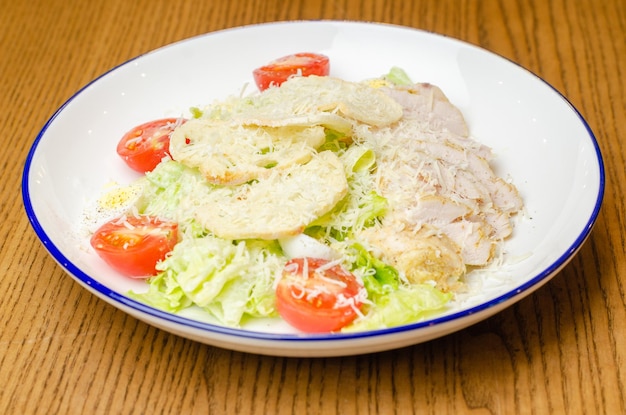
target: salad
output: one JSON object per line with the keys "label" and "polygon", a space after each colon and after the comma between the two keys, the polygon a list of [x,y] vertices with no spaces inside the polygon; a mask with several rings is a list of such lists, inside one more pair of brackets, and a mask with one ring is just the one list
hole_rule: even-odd
{"label": "salad", "polygon": [[154,120],[135,127],[121,138],[116,151],[129,167],[143,174],[137,181],[105,192],[96,203],[101,216],[108,216],[91,235],[90,244],[102,260],[124,276],[146,279],[147,290],[127,294],[143,303],[173,313],[196,307],[211,315],[220,324],[238,328],[251,319],[278,318],[306,333],[371,330],[407,324],[444,311],[458,290],[462,290],[468,269],[486,266],[498,258],[499,247],[512,231],[511,217],[523,207],[515,186],[494,174],[489,165],[491,150],[470,138],[462,115],[436,86],[415,83],[401,69],[393,68],[386,76],[355,82],[331,77],[328,57],[313,53],[301,53],[281,58],[252,71],[258,90],[251,94],[228,97],[201,108],[191,108],[191,117]]}

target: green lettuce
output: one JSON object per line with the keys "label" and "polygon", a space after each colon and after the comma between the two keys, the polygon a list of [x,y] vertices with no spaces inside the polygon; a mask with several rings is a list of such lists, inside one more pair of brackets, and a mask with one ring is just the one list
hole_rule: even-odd
{"label": "green lettuce", "polygon": [[401,86],[405,86],[412,85],[413,82],[404,70],[398,67],[392,67],[389,72],[389,73],[383,76],[383,80],[384,79],[396,85]]}
{"label": "green lettuce", "polygon": [[276,315],[273,282],[284,266],[278,243],[271,241],[230,241],[210,236],[198,238],[188,238],[178,242],[170,256],[156,266],[161,273],[148,280],[149,290],[144,293],[131,293],[134,298],[169,312],[178,312],[187,307],[195,305],[208,312],[221,323],[230,326],[239,326],[243,317],[267,317]]}
{"label": "green lettuce", "polygon": [[238,326],[245,317],[267,317],[276,315],[273,282],[282,270],[285,260],[277,241],[233,241],[214,237],[194,219],[197,206],[215,187],[207,182],[198,171],[175,161],[167,161],[159,164],[153,171],[146,174],[142,197],[138,209],[143,214],[159,216],[178,222],[181,239],[167,258],[157,265],[158,275],[148,279],[149,289],[144,293],[129,293],[133,298],[165,311],[177,312],[194,305],[209,313],[221,323],[230,326]]}
{"label": "green lettuce", "polygon": [[345,328],[344,331],[362,331],[379,329],[403,325],[413,323],[423,319],[428,316],[438,312],[442,311],[451,298],[451,293],[445,293],[430,285],[426,284],[415,284],[397,289],[382,296],[378,296],[375,302],[375,307],[371,307],[366,317],[357,320],[351,325]]}
{"label": "green lettuce", "polygon": [[443,310],[452,297],[452,293],[445,293],[430,284],[406,284],[401,281],[398,271],[393,267],[376,258],[358,243],[353,246],[358,255],[354,267],[362,269],[364,285],[368,293],[368,299],[373,303],[365,308],[366,315],[342,330],[347,332],[372,330],[403,325],[416,322],[428,316]]}
{"label": "green lettuce", "polygon": [[197,169],[190,168],[176,161],[171,160],[162,162],[151,172],[146,173],[141,202],[138,207],[140,213],[170,219],[178,223],[182,233],[194,236],[203,236],[207,231],[195,221],[195,210],[198,203],[215,188],[207,182]]}

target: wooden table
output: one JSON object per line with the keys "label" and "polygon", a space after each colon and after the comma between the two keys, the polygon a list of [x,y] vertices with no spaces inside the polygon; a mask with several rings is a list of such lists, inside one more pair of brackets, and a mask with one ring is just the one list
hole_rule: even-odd
{"label": "wooden table", "polygon": [[[0,0],[0,118],[4,147],[0,154],[1,195],[0,314],[0,414],[146,413],[363,414],[405,413],[548,414],[626,414],[626,247],[623,234],[625,224],[626,56],[626,3],[622,0],[340,0],[336,1],[234,0],[128,1],[32,0],[27,2]],[[39,130],[60,105],[93,78],[136,55],[191,36],[240,25],[292,19],[339,19],[373,21],[406,25],[461,39],[512,59],[547,80],[581,111],[596,135],[606,162],[607,184],[603,208],[592,235],[572,262],[545,287],[494,317],[446,337],[404,349],[354,357],[311,359],[263,357],[210,347],[158,330],[124,314],[81,288],[58,267],[38,241],[24,214],[19,185],[26,154]]]}

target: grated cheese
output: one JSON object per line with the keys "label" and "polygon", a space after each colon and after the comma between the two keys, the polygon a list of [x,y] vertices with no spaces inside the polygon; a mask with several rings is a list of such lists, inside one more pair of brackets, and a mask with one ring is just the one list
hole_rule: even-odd
{"label": "grated cheese", "polygon": [[[127,215],[156,215],[180,222],[182,239],[174,254],[158,265],[161,270],[176,270],[177,282],[189,300],[234,325],[242,315],[222,309],[214,302],[231,278],[263,278],[274,290],[285,273],[299,273],[297,263],[281,268],[290,254],[303,255],[313,252],[332,260],[317,270],[325,282],[345,287],[345,283],[323,276],[323,272],[337,265],[350,267],[358,259],[350,247],[356,242],[397,270],[402,284],[431,284],[442,290],[460,291],[469,266],[487,268],[504,260],[500,244],[512,231],[512,219],[524,206],[510,178],[499,178],[490,167],[491,150],[469,137],[463,117],[439,89],[426,83],[397,88],[387,81],[350,82],[330,77],[295,77],[279,86],[257,94],[233,96],[206,107],[199,118],[176,123],[169,148],[173,159],[167,158],[139,185],[115,189],[99,200],[99,209],[124,209],[118,222],[132,230]],[[373,268],[353,270],[362,287],[355,298],[338,297],[336,307],[352,307],[361,319],[365,317],[357,304],[372,305],[362,279],[376,274]],[[327,292],[327,288],[290,284],[295,297],[313,299]],[[251,249],[252,240],[278,241],[283,251]],[[331,151],[326,148],[328,131],[341,135],[341,144]],[[315,229],[315,244],[293,238],[307,230]],[[179,256],[193,257],[195,262],[182,270],[176,262]],[[168,183],[167,177],[183,177],[182,182]],[[308,276],[309,264],[304,260],[302,273]],[[238,310],[244,308],[246,301],[236,300]],[[264,312],[271,312],[271,306],[265,306]],[[197,258],[185,252],[199,253]],[[209,274],[214,281],[205,281]]]}

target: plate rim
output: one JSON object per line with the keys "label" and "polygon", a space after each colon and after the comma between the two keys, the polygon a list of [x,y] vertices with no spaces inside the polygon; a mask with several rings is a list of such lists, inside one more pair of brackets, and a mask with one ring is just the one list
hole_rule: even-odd
{"label": "plate rim", "polygon": [[[222,29],[197,35],[170,43],[138,55],[119,64],[104,72],[73,93],[53,114],[45,123],[32,143],[25,160],[21,183],[22,200],[26,214],[32,227],[43,246],[64,271],[100,298],[115,306],[119,303],[149,317],[205,332],[247,339],[278,341],[282,344],[296,342],[344,341],[369,338],[417,331],[426,327],[446,324],[492,309],[505,302],[517,301],[530,294],[539,288],[570,262],[588,238],[597,221],[604,197],[606,181],[604,162],[597,139],[589,124],[570,100],[544,79],[510,59],[501,55],[460,39],[437,33],[407,26],[369,21],[333,20],[290,20],[245,25]],[[69,104],[91,86],[110,74],[141,58],[195,39],[241,30],[271,26],[297,24],[301,23],[316,25],[331,24],[343,26],[385,27],[396,30],[420,33],[474,48],[510,62],[550,88],[574,113],[585,129],[593,148],[598,168],[598,190],[592,212],[583,229],[566,251],[541,271],[525,282],[489,300],[462,310],[401,326],[353,333],[309,334],[270,333],[238,328],[227,327],[191,319],[154,308],[130,298],[104,285],[83,271],[63,254],[46,232],[35,213],[30,194],[30,184],[32,163],[41,142],[50,126]]]}

